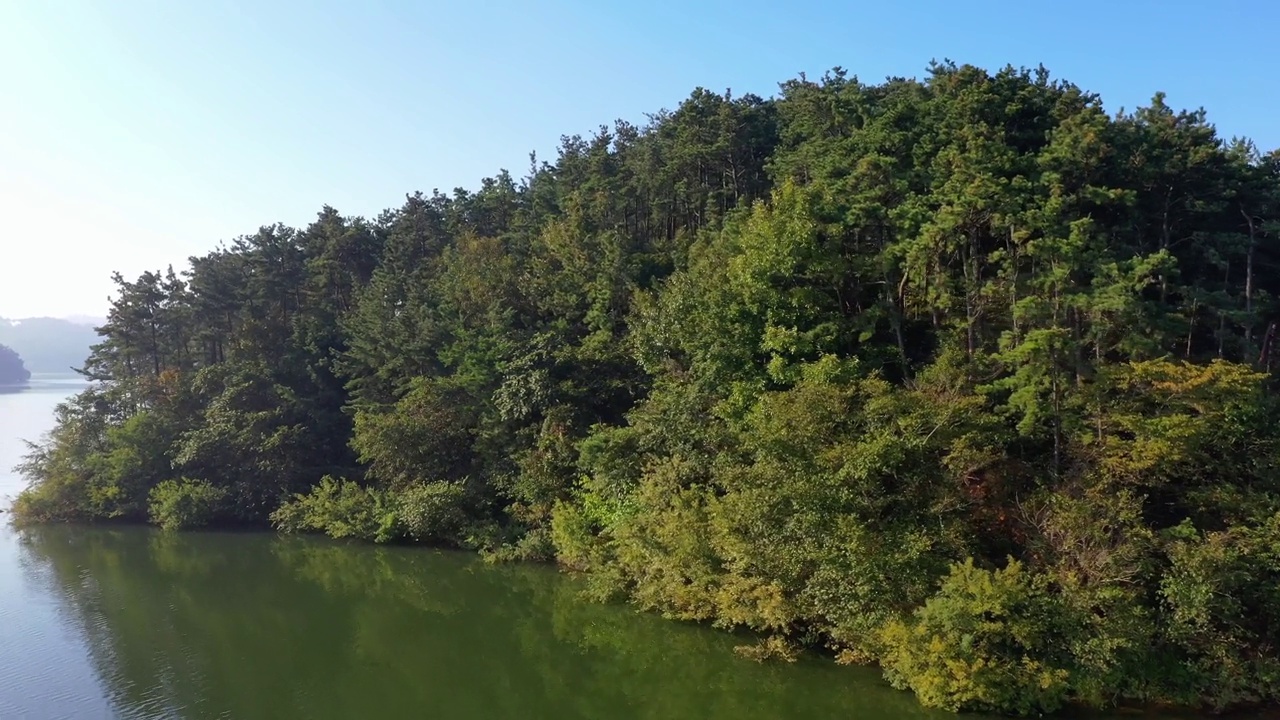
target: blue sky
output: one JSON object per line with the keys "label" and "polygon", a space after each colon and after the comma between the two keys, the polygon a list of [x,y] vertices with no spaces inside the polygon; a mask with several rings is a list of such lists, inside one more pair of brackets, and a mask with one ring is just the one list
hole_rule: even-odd
{"label": "blue sky", "polygon": [[1102,95],[1109,109],[1133,108],[1163,89],[1174,107],[1205,107],[1223,135],[1250,135],[1264,150],[1280,146],[1280,47],[1268,37],[1280,24],[1280,3],[1262,1],[944,2],[590,2],[576,0],[455,2],[287,0],[173,2],[166,0],[13,0],[0,4],[0,263],[0,317],[104,313],[114,269],[130,276],[183,260],[270,222],[305,225],[326,202],[347,214],[374,215],[411,191],[471,187],[503,166],[521,175],[533,149],[550,160],[561,134],[584,133],[619,118],[642,122],[645,113],[675,105],[695,87],[772,95],[781,80],[842,65],[865,81],[922,74],[933,57],[989,66],[1045,64],[1054,74]]}

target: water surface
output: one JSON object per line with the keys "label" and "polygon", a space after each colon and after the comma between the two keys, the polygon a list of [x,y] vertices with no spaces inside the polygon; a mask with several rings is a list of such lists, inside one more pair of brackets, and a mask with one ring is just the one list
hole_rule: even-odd
{"label": "water surface", "polygon": [[[543,566],[487,566],[470,555],[403,548],[383,548],[261,533],[165,533],[137,527],[43,527],[20,532],[0,527],[0,718],[294,718],[621,719],[782,719],[825,718],[890,720],[955,718],[922,709],[911,695],[888,689],[873,670],[843,668],[815,658],[792,664],[755,664],[731,652],[740,639],[705,628],[670,622],[623,607],[584,603],[577,583]],[[17,491],[19,480],[7,471],[24,451],[19,437],[34,438],[49,426],[54,406],[74,387],[38,378],[30,391],[0,397],[0,497]]]}

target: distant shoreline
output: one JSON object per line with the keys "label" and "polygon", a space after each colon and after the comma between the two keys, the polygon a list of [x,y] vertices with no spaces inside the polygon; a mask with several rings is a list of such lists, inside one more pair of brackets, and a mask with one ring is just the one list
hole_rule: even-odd
{"label": "distant shoreline", "polygon": [[32,373],[30,378],[20,383],[0,383],[0,392],[7,392],[56,387],[87,386],[92,384],[81,376],[73,373]]}

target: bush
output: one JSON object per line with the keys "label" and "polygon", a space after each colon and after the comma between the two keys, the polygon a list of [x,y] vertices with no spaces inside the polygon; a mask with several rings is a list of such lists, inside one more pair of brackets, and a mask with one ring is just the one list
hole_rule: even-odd
{"label": "bush", "polygon": [[397,493],[361,485],[353,481],[326,477],[308,493],[296,495],[271,515],[272,524],[281,532],[319,532],[334,538],[352,538],[382,543],[405,539],[426,542],[457,543],[466,525],[465,494],[461,484],[437,482],[408,487]]}
{"label": "bush", "polygon": [[955,711],[990,711],[1022,715],[1050,712],[1064,704],[1069,688],[1069,656],[1061,644],[1066,634],[1061,603],[1043,587],[1043,583],[1025,573],[1019,563],[1011,560],[1005,569],[992,572],[975,567],[971,561],[953,566],[940,591],[915,613],[913,620],[890,622],[882,634],[886,652],[883,661],[886,677],[896,688],[913,690],[925,705]]}
{"label": "bush", "polygon": [[360,485],[356,482],[326,477],[308,493],[295,495],[293,499],[285,503],[271,515],[272,524],[283,532],[320,532],[335,538],[354,538],[382,543],[389,542],[404,535],[392,503],[385,492]]}
{"label": "bush", "polygon": [[593,520],[581,506],[575,503],[558,501],[553,509],[551,528],[557,562],[563,567],[577,571],[588,571],[592,569],[591,558],[600,542],[597,537]]}
{"label": "bush", "polygon": [[183,478],[176,480],[166,480],[153,487],[149,494],[149,516],[152,522],[167,530],[180,530],[200,527],[206,525],[215,517],[226,495],[226,490],[215,486],[206,481]]}
{"label": "bush", "polygon": [[778,635],[770,635],[753,644],[736,646],[733,651],[740,656],[758,662],[777,661],[793,663],[798,660],[801,649],[796,643],[785,637]]}
{"label": "bush", "polygon": [[77,476],[68,474],[40,477],[20,492],[14,500],[11,509],[11,516],[14,522],[20,525],[56,522],[75,522],[88,520],[93,517],[88,501],[89,492],[87,482]]}
{"label": "bush", "polygon": [[433,482],[411,487],[398,494],[394,501],[396,515],[405,534],[412,539],[423,542],[456,542],[466,523],[465,500],[464,488],[459,484],[446,482]]}
{"label": "bush", "polygon": [[1167,548],[1170,566],[1161,582],[1162,613],[1159,624],[1171,655],[1178,658],[1181,672],[1172,677],[1181,683],[1169,689],[1172,696],[1185,702],[1201,701],[1217,709],[1275,701],[1280,697],[1280,664],[1273,649],[1280,645],[1280,514],[1256,526],[1238,526],[1215,532],[1200,532],[1188,522],[1167,531],[1170,542]]}

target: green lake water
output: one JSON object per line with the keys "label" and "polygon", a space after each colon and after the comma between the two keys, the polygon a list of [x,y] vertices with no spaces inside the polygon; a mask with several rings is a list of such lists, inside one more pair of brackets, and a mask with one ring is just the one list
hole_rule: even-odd
{"label": "green lake water", "polygon": [[[543,566],[488,566],[468,554],[369,546],[261,533],[164,533],[140,527],[47,527],[18,531],[0,524],[0,718],[254,718],[631,719],[779,719],[822,718],[896,720],[956,717],[922,709],[911,695],[887,688],[875,670],[842,667],[815,657],[792,664],[757,664],[732,653],[742,640],[710,629],[672,622],[626,608],[584,602],[577,582]],[[21,437],[34,438],[50,425],[53,406],[75,388],[69,383],[39,378],[30,391],[0,395],[0,498],[16,493],[21,481],[8,470],[22,454]]]}

